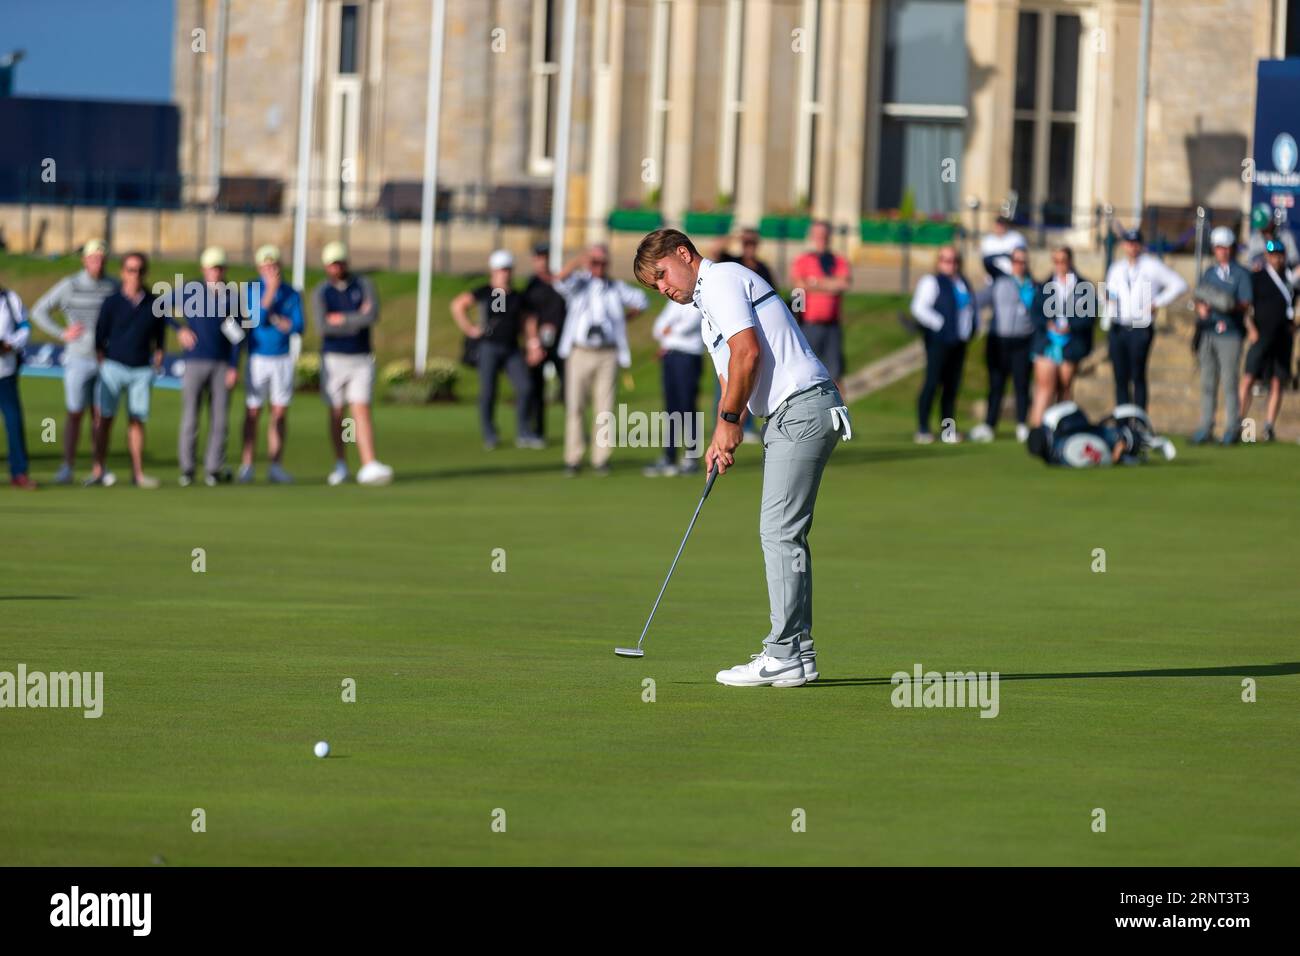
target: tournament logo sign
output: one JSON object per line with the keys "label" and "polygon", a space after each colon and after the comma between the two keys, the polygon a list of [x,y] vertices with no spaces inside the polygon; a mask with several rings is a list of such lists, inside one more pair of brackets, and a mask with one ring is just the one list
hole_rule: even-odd
{"label": "tournament logo sign", "polygon": [[1296,144],[1300,132],[1300,59],[1284,60],[1260,61],[1257,70],[1257,87],[1253,161],[1255,166],[1251,203],[1252,207],[1263,205],[1275,215],[1281,209],[1283,221],[1294,231],[1300,228],[1300,210],[1295,209],[1300,195],[1300,147]]}

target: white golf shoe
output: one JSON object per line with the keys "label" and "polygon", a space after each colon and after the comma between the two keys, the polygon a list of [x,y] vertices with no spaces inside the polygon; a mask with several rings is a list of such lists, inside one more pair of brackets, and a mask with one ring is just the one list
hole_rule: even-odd
{"label": "white golf shoe", "polygon": [[392,481],[393,475],[392,468],[376,460],[372,460],[361,468],[357,474],[357,482],[362,485],[387,485]]}
{"label": "white golf shoe", "polygon": [[803,685],[807,680],[803,663],[799,658],[779,659],[760,653],[751,656],[750,662],[717,673],[716,680],[723,685],[742,687],[756,686],[795,687]]}
{"label": "white golf shoe", "polygon": [[338,461],[326,478],[328,486],[337,486],[347,481],[350,475],[346,463],[342,461]]}
{"label": "white golf shoe", "polygon": [[987,423],[979,423],[971,429],[969,436],[972,441],[982,443],[986,443],[994,441],[995,435],[994,431]]}

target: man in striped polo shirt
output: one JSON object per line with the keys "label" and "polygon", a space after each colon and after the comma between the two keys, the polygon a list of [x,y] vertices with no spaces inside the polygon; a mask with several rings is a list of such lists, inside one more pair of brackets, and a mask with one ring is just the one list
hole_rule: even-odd
{"label": "man in striped polo shirt", "polygon": [[[103,301],[117,290],[117,283],[104,274],[106,247],[102,240],[92,239],[84,245],[82,258],[83,270],[62,279],[37,301],[32,311],[33,322],[47,335],[65,344],[63,359],[66,417],[64,436],[64,459],[55,477],[55,483],[66,484],[73,482],[76,452],[79,441],[83,414],[89,405],[92,410],[92,437],[97,420],[92,400],[99,370],[95,349],[96,323]],[[53,316],[61,312],[65,322],[61,325]]]}

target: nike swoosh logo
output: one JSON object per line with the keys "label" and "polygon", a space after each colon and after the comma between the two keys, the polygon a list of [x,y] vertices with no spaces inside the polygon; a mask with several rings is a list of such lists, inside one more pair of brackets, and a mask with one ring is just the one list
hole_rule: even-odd
{"label": "nike swoosh logo", "polygon": [[760,669],[759,676],[764,678],[771,677],[775,677],[794,669],[793,665],[774,672],[770,672],[764,667]]}

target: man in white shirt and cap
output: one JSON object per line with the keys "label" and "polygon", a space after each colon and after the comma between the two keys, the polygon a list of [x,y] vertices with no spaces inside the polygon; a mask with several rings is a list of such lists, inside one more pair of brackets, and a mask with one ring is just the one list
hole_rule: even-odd
{"label": "man in white shirt and cap", "polygon": [[1116,405],[1135,404],[1144,409],[1147,405],[1147,366],[1154,334],[1154,313],[1180,297],[1188,288],[1184,279],[1154,256],[1143,252],[1143,236],[1135,229],[1122,234],[1124,257],[1113,262],[1106,274],[1106,285],[1109,353],[1114,372]]}
{"label": "man in white shirt and cap", "polygon": [[701,257],[689,238],[678,230],[660,229],[645,236],[638,248],[633,268],[638,280],[678,303],[692,302],[700,309],[702,337],[724,388],[713,437],[705,456],[705,469],[724,475],[734,463],[734,451],[742,443],[742,423],[746,413],[767,419],[763,432],[763,488],[759,523],[769,591],[771,628],[760,651],[748,662],[717,673],[717,682],[730,686],[796,687],[818,678],[812,632],[812,563],[807,541],[823,470],[838,440],[852,437],[848,413],[829,373],[814,353],[782,298],[757,274],[737,263],[716,263]]}
{"label": "man in white shirt and cap", "polygon": [[[609,250],[598,243],[587,250],[581,261],[572,263],[560,272],[554,287],[567,301],[567,315],[556,352],[565,363],[565,392],[566,418],[564,455],[566,472],[570,477],[577,475],[586,446],[585,413],[590,404],[596,416],[613,415],[618,369],[631,366],[631,353],[627,338],[626,321],[648,308],[649,301],[644,291],[619,280],[609,278]],[[591,460],[595,473],[600,476],[608,474],[608,464],[612,448],[593,440]]]}

